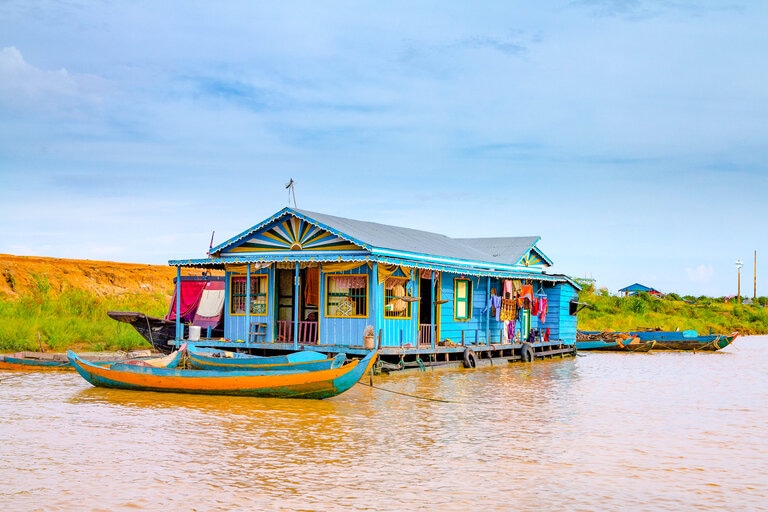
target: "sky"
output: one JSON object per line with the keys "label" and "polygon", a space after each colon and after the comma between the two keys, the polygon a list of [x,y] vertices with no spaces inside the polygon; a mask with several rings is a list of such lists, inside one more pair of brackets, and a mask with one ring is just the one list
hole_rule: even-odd
{"label": "sky", "polygon": [[549,271],[592,280],[612,293],[634,282],[679,295],[736,295],[753,296],[756,273],[758,297],[768,293],[768,4],[756,1],[721,0],[423,1],[227,1],[2,1],[0,13],[0,253],[155,264],[205,256],[211,240],[217,245],[295,203],[285,185],[293,178],[298,209],[430,231],[453,237],[541,236],[538,247],[555,263]]}

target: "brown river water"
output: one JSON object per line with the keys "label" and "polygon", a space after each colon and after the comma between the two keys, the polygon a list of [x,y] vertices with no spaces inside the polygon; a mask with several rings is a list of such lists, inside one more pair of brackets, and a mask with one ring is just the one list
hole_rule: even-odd
{"label": "brown river water", "polygon": [[574,359],[374,377],[374,387],[359,384],[346,393],[324,401],[234,398],[133,392],[93,388],[74,372],[0,372],[0,512],[43,510],[286,510],[575,510],[768,510],[768,336],[741,337],[718,353],[583,353]]}

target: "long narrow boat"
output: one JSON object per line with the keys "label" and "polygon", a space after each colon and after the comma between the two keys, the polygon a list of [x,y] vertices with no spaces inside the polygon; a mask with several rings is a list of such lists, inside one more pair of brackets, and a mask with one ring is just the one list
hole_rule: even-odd
{"label": "long narrow boat", "polygon": [[675,331],[641,330],[639,331],[617,332],[583,331],[579,331],[577,335],[577,348],[584,350],[594,349],[600,346],[599,342],[603,342],[603,346],[608,346],[609,343],[617,344],[619,338],[636,338],[641,343],[654,342],[652,350],[703,351],[715,351],[720,350],[728,346],[738,337],[739,333],[735,331],[729,335],[699,335],[695,330]]}
{"label": "long narrow boat", "polygon": [[[68,358],[66,354],[60,353],[49,353],[24,351],[10,354],[4,354],[0,355],[0,369],[5,370],[23,370],[27,371],[40,370],[73,370]],[[142,350],[133,352],[118,354],[92,353],[82,355],[86,360],[98,364],[104,365],[131,360],[145,359],[151,357],[151,351],[147,350]]]}
{"label": "long narrow boat", "polygon": [[101,367],[84,361],[70,350],[67,354],[72,365],[85,380],[95,386],[120,389],[165,392],[263,397],[324,399],[338,395],[349,389],[364,375],[369,372],[378,356],[378,351],[372,351],[361,360],[355,360],[338,368],[308,372],[304,371],[281,372],[246,370],[229,371],[169,369],[126,365],[110,368]]}
{"label": "long narrow boat", "polygon": [[739,332],[733,332],[729,335],[720,335],[716,334],[704,335],[699,335],[695,330],[675,331],[632,331],[630,334],[639,338],[643,341],[655,340],[654,350],[702,351],[715,351],[720,350],[728,346],[739,336]]}
{"label": "long narrow boat", "polygon": [[307,350],[295,352],[286,355],[272,356],[257,356],[218,349],[203,348],[190,345],[187,350],[188,360],[191,366],[196,369],[209,370],[246,370],[279,371],[291,370],[312,371],[342,367],[347,355],[343,353],[338,354],[333,358],[329,358],[321,353]]}

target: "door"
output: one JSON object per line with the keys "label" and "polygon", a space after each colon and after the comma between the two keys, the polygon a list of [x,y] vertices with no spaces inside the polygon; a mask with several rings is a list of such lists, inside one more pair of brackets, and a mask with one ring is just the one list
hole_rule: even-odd
{"label": "door", "polygon": [[289,269],[277,269],[276,278],[276,309],[277,313],[276,326],[276,335],[275,339],[279,342],[284,342],[293,341],[292,330],[294,314],[294,271]]}
{"label": "door", "polygon": [[[436,343],[439,339],[440,311],[438,301],[438,296],[436,292],[439,288],[438,282],[439,278],[435,278],[435,288],[432,287],[432,278],[421,278],[419,286],[419,343],[423,345],[427,345],[431,344],[431,334],[434,330],[434,338]],[[434,313],[434,324],[432,323],[433,318]]]}

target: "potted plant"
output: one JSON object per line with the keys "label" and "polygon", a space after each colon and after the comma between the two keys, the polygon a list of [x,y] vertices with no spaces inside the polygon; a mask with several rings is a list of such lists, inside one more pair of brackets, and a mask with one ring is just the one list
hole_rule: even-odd
{"label": "potted plant", "polygon": [[365,327],[363,334],[364,342],[364,347],[367,349],[374,349],[374,327],[370,325]]}

